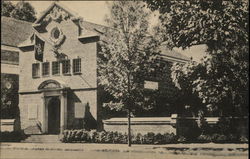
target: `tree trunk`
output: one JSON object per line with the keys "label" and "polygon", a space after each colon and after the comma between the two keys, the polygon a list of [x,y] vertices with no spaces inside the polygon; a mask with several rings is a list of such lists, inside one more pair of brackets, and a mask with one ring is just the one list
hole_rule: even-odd
{"label": "tree trunk", "polygon": [[128,111],[128,146],[131,147],[131,114],[130,116],[131,112],[129,108]]}

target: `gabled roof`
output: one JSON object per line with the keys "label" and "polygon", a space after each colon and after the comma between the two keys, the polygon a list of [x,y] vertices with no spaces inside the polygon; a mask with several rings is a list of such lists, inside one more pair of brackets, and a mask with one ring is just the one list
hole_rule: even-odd
{"label": "gabled roof", "polygon": [[16,47],[30,36],[32,33],[33,28],[32,27],[32,23],[8,17],[2,16],[1,17],[1,44],[5,45],[12,46]]}
{"label": "gabled roof", "polygon": [[33,24],[33,27],[36,27],[41,25],[44,18],[46,19],[46,16],[52,12],[56,6],[58,8],[67,14],[68,14],[70,19],[83,30],[82,30],[79,32],[80,34],[78,38],[80,39],[92,37],[100,36],[105,32],[105,28],[107,28],[107,27],[92,23],[84,21],[83,18],[78,15],[78,14],[64,6],[61,3],[57,2],[53,2],[41,15]]}
{"label": "gabled roof", "polygon": [[80,18],[77,13],[71,10],[65,6],[58,2],[53,2],[46,10],[42,12],[42,13],[37,19],[34,23],[35,24],[41,23],[40,22],[51,10],[52,9],[56,6],[68,13],[69,15],[76,19],[76,18]]}

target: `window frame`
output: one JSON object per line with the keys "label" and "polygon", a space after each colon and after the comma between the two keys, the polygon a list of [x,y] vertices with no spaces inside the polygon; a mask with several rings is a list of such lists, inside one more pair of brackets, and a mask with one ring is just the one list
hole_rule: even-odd
{"label": "window frame", "polygon": [[[61,66],[60,68],[60,62],[58,61],[52,61],[52,68],[51,72],[52,70],[52,75],[55,76],[60,75],[60,70]],[[57,67],[57,73],[53,73],[55,72],[55,64],[59,65]]]}
{"label": "window frame", "polygon": [[[42,76],[45,77],[50,75],[50,63],[48,62],[43,62],[42,65]],[[45,67],[44,69],[46,63],[47,65],[48,63],[47,74],[44,74]]]}
{"label": "window frame", "polygon": [[[71,73],[71,63],[69,59],[65,60],[63,60],[61,61],[62,65],[62,74],[65,75],[70,75]],[[66,66],[68,66],[67,70],[68,70],[68,72],[64,72],[65,68],[65,63],[66,62],[68,62],[68,65],[67,64]]]}
{"label": "window frame", "polygon": [[[33,63],[32,66],[32,77],[35,78],[39,78],[40,76],[40,63]],[[36,72],[38,73],[35,75],[34,70],[35,66],[34,68],[35,65],[39,67],[36,68],[38,68]]]}
{"label": "window frame", "polygon": [[72,66],[73,70],[73,74],[81,74],[82,73],[81,64],[81,60],[82,62],[81,58],[75,58],[77,59],[73,59],[73,68]]}

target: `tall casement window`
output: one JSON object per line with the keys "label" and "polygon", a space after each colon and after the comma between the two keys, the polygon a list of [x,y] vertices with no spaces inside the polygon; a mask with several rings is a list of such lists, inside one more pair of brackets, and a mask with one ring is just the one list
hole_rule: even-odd
{"label": "tall casement window", "polygon": [[39,77],[40,73],[40,64],[39,63],[36,63],[32,64],[32,77],[35,78]]}
{"label": "tall casement window", "polygon": [[45,62],[43,63],[42,64],[42,75],[44,76],[48,76],[49,74],[49,62]]}
{"label": "tall casement window", "polygon": [[62,63],[62,73],[65,74],[70,74],[70,60],[63,60]]}
{"label": "tall casement window", "polygon": [[73,72],[74,74],[81,73],[81,59],[79,58],[77,59],[73,59]]}
{"label": "tall casement window", "polygon": [[53,63],[52,61],[52,75],[59,75],[60,73],[60,63],[58,61],[54,61]]}

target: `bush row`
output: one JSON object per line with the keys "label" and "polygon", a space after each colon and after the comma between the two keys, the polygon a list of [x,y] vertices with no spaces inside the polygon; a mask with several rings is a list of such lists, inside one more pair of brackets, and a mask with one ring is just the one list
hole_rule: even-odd
{"label": "bush row", "polygon": [[[208,135],[201,135],[197,138],[192,140],[186,138],[182,136],[178,136],[173,134],[165,133],[163,134],[150,132],[144,135],[143,135],[139,133],[131,135],[131,142],[134,144],[161,144],[182,143],[195,143],[193,142],[201,143],[206,143],[210,142],[219,143],[245,143],[249,142],[247,137],[232,135],[227,136],[218,134]],[[61,139],[62,142],[69,143],[75,142],[90,143],[109,143],[122,144],[126,144],[128,139],[128,135],[126,133],[112,132],[101,131],[101,132],[94,131],[78,130],[65,130]]]}
{"label": "bush row", "polygon": [[[125,133],[113,132],[100,131],[102,132],[93,131],[77,130],[65,130],[61,139],[62,142],[74,142],[93,143],[110,143],[123,144],[127,143],[128,137],[129,136]],[[160,134],[148,133],[144,135],[143,135],[139,133],[137,134],[132,136],[131,142],[134,144],[159,144],[174,143],[178,140],[174,134],[164,133],[166,134]]]}
{"label": "bush row", "polygon": [[197,141],[203,143],[201,142],[206,143],[210,142],[219,143],[248,143],[248,137],[244,136],[231,134],[227,135],[224,135],[215,133],[216,134],[208,135],[200,135],[197,139]]}

